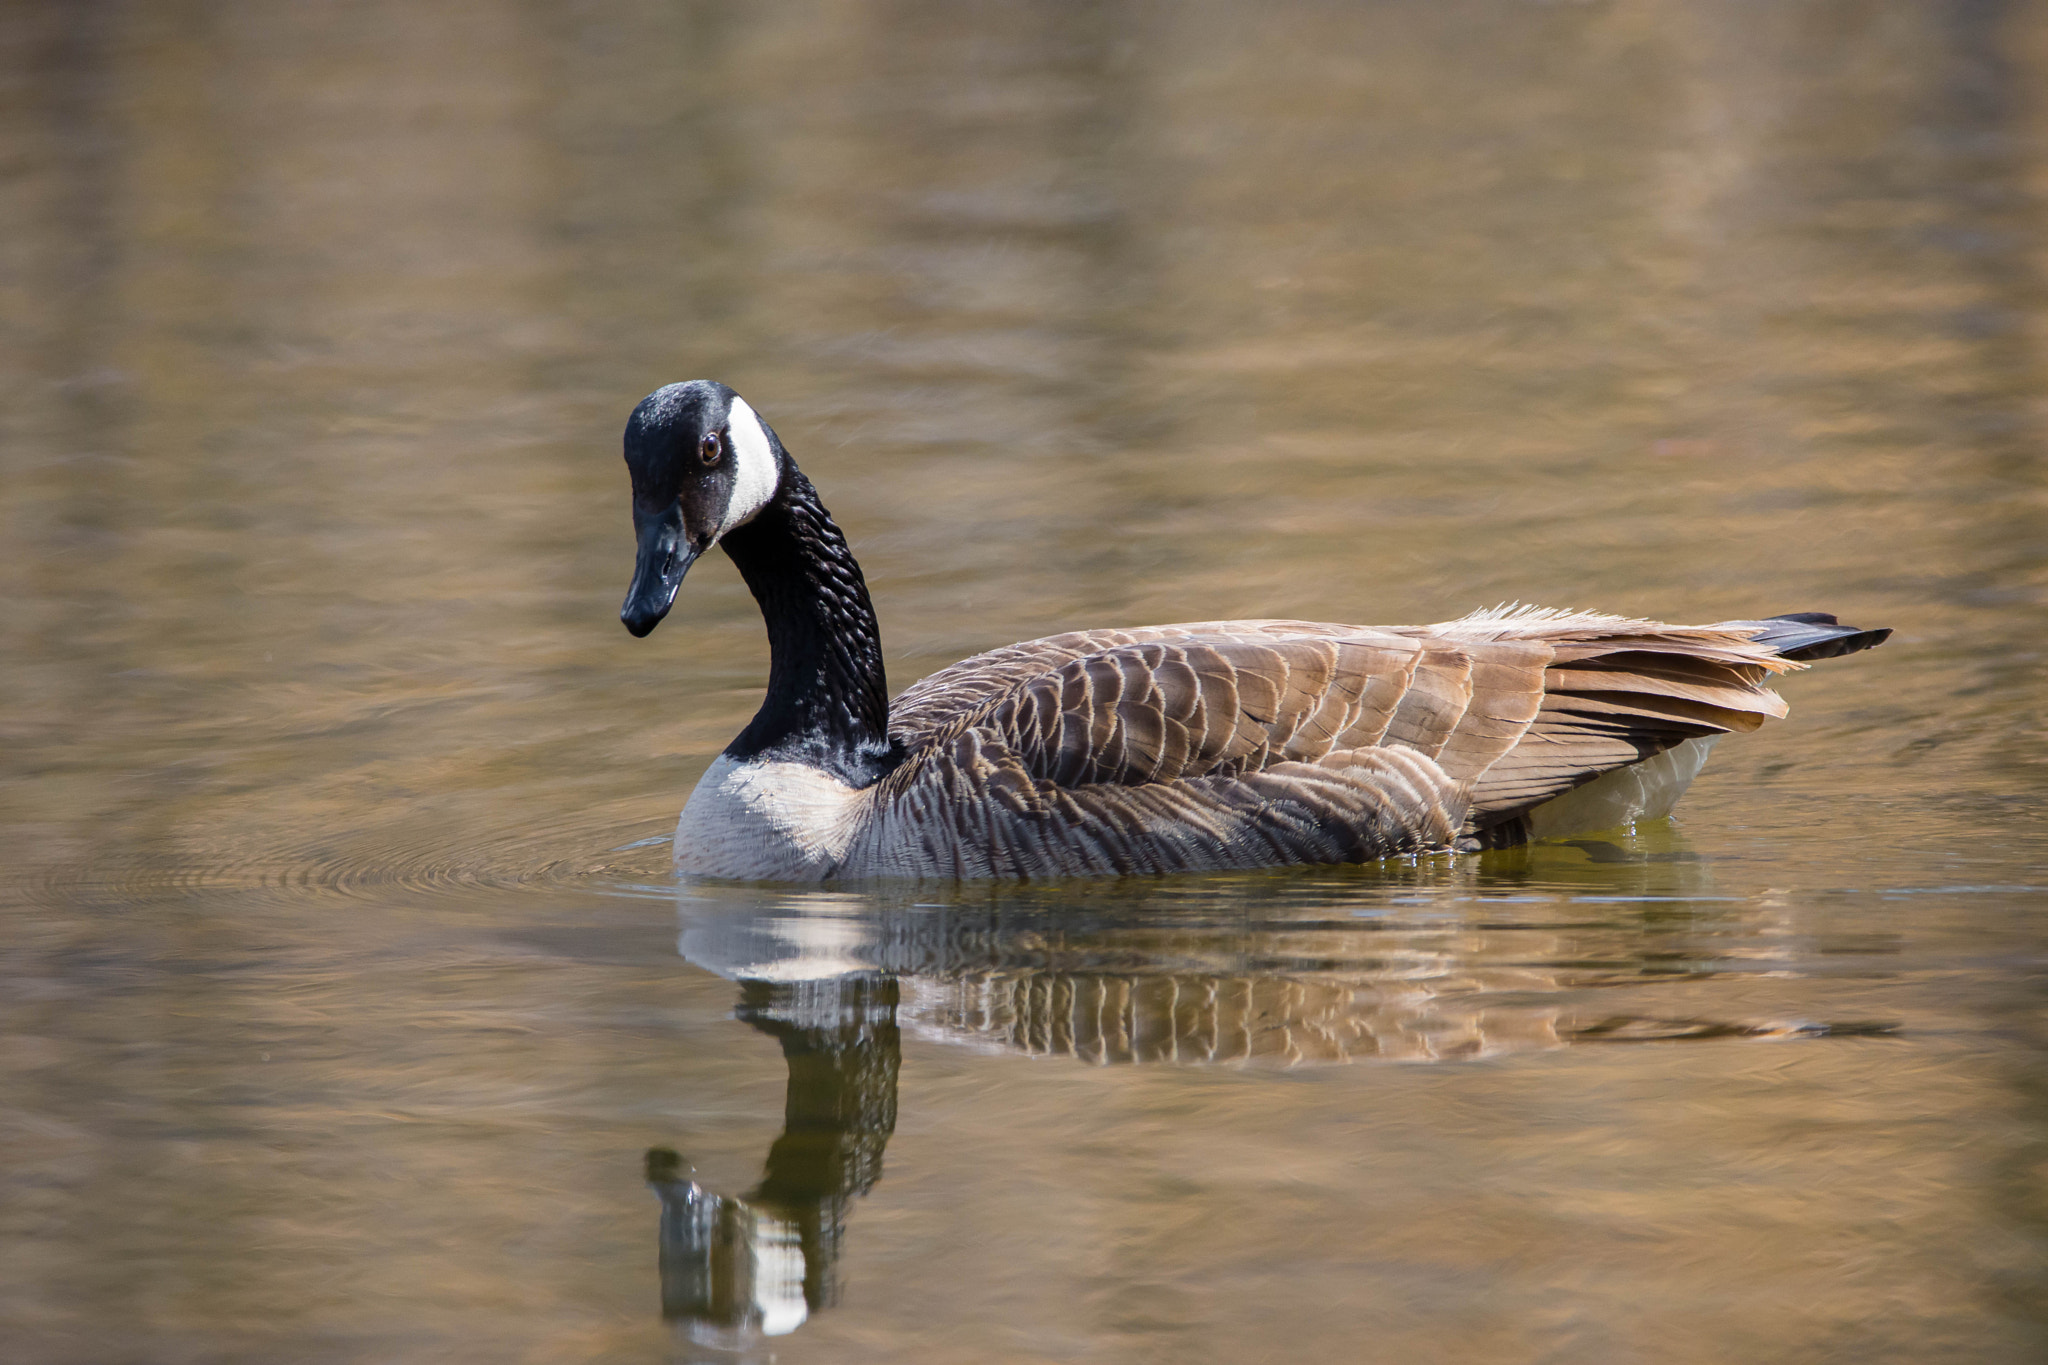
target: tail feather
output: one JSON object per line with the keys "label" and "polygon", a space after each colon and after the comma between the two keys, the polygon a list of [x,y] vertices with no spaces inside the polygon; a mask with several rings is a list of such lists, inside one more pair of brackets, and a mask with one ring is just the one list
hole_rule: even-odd
{"label": "tail feather", "polygon": [[1841,624],[1834,615],[1817,612],[1804,612],[1779,615],[1759,620],[1718,623],[1718,628],[1753,630],[1752,641],[1774,649],[1780,657],[1799,662],[1808,662],[1858,652],[1882,644],[1892,633],[1891,628],[1862,628]]}
{"label": "tail feather", "polygon": [[[1472,781],[1466,836],[1478,847],[1499,847],[1531,837],[1527,816],[1547,802],[1618,769],[1628,769],[1688,741],[1754,729],[1787,710],[1781,697],[1764,685],[1770,673],[1802,669],[1808,662],[1870,648],[1884,641],[1891,631],[1841,625],[1833,615],[1805,613],[1703,626],[1680,626],[1579,613],[1508,611],[1430,628],[1461,643],[1476,658],[1510,638],[1550,648],[1535,715],[1516,734],[1510,725],[1507,752],[1490,760]],[[1472,711],[1488,717],[1503,709],[1474,672]]]}

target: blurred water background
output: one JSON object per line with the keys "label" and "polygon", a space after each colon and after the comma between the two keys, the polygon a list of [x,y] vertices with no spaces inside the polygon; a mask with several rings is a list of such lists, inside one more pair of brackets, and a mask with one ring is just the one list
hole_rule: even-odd
{"label": "blurred water background", "polygon": [[[2042,674],[2048,650],[2048,6],[1992,0],[1142,3],[133,3],[8,1],[0,23],[0,1350],[18,1363],[366,1360],[2024,1362],[2048,1355],[2048,739]],[[875,592],[894,687],[973,651],[1068,627],[1264,615],[1406,623],[1516,599],[1699,621],[1816,608],[1898,631],[1888,646],[1787,680],[1791,719],[1723,745],[1674,822],[1487,857],[1227,878],[864,892],[675,887],[662,845],[691,782],[757,704],[766,653],[754,604],[722,558],[697,568],[663,631],[636,643],[614,617],[633,558],[618,429],[647,390],[700,375],[731,382],[773,422],[849,531]]]}

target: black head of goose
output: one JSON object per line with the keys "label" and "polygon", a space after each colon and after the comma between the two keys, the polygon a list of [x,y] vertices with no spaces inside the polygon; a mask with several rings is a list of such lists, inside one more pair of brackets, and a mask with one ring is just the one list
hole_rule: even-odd
{"label": "black head of goose", "polygon": [[1599,614],[1513,606],[1430,626],[1369,627],[1278,619],[1076,631],[997,649],[938,671],[889,702],[876,620],[862,575],[842,534],[772,429],[728,386],[699,380],[660,388],[636,407],[624,433],[639,557],[621,620],[643,637],[667,614],[690,563],[717,544],[732,558],[763,611],[772,652],[761,710],[699,781],[681,816],[674,845],[677,870],[698,876],[789,881],[879,877],[993,878],[1132,874],[1365,861],[1405,853],[1479,850],[1613,826],[1668,812],[1720,736],[1786,713],[1767,676],[1882,643],[1890,630],[1848,627],[1819,612],[1687,627]]}

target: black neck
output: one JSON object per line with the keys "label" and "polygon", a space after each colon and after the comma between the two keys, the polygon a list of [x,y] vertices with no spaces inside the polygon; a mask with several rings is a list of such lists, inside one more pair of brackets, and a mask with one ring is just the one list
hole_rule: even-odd
{"label": "black neck", "polygon": [[762,609],[772,652],[767,694],[758,713],[725,752],[745,759],[773,751],[822,766],[860,785],[879,775],[888,754],[886,682],[876,619],[860,568],[809,481],[791,463],[774,498],[752,521],[728,534],[722,542]]}

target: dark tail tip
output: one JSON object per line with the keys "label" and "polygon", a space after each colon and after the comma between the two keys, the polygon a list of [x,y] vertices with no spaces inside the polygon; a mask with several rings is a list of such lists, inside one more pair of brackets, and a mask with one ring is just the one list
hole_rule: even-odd
{"label": "dark tail tip", "polygon": [[1876,647],[1891,636],[1891,628],[1862,628],[1841,624],[1833,615],[1817,612],[1803,612],[1774,616],[1757,623],[1763,628],[1753,637],[1757,642],[1773,647],[1780,656],[1794,661],[1807,662],[1849,654]]}

